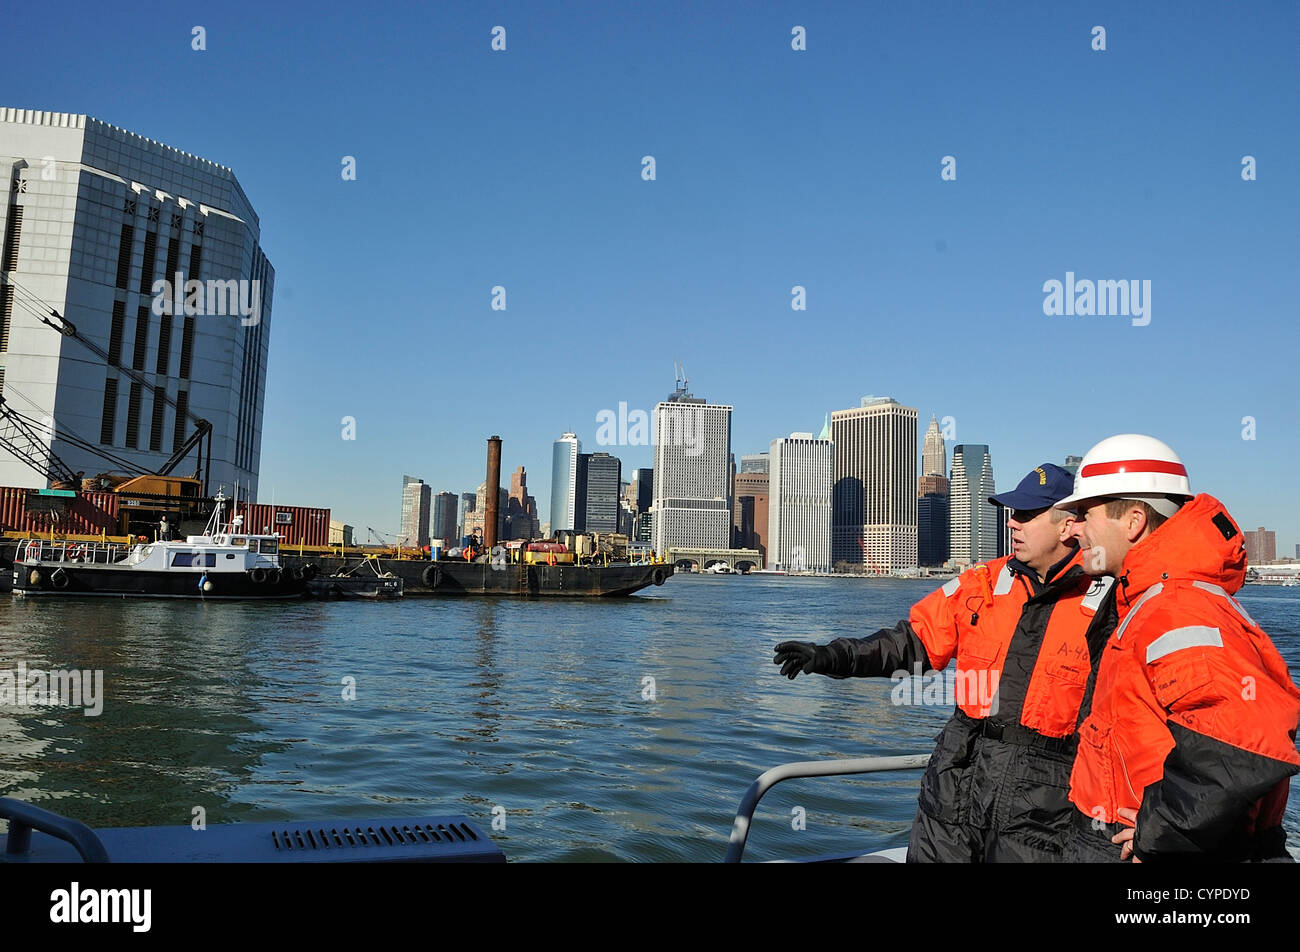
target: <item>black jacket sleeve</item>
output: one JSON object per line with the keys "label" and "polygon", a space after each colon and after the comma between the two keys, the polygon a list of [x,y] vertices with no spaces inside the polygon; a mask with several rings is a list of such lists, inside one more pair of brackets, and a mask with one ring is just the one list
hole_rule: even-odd
{"label": "black jacket sleeve", "polygon": [[1235,747],[1171,721],[1167,723],[1175,742],[1164,763],[1163,778],[1145,788],[1136,826],[1135,853],[1143,862],[1166,860],[1203,860],[1237,862],[1249,859],[1249,838],[1244,835],[1252,808],[1258,800],[1297,771],[1297,766]]}
{"label": "black jacket sleeve", "polygon": [[831,657],[829,670],[819,672],[835,678],[860,677],[889,677],[901,669],[911,675],[916,664],[920,663],[922,672],[930,670],[931,666],[925,647],[909,621],[905,619],[898,622],[894,627],[880,630],[864,638],[839,638],[827,645]]}

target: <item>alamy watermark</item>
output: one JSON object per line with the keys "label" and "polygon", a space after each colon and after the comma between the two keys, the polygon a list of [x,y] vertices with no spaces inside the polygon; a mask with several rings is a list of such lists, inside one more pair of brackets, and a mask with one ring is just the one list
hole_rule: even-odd
{"label": "alamy watermark", "polygon": [[904,669],[897,670],[890,676],[894,686],[891,690],[891,701],[894,705],[953,706],[977,706],[989,716],[996,714],[998,706],[997,690],[1001,672],[995,669],[928,671],[922,672],[922,663],[916,662],[911,672]]}
{"label": "alamy watermark", "polygon": [[664,445],[684,447],[686,456],[701,456],[703,449],[704,407],[697,404],[668,404],[653,412],[658,415],[652,424],[651,415],[640,409],[629,410],[627,401],[619,401],[617,410],[603,409],[598,411],[595,418],[597,426],[596,443],[602,446],[656,445],[656,435],[661,433]]}
{"label": "alamy watermark", "polygon": [[197,279],[183,280],[183,274],[176,271],[173,282],[163,277],[153,282],[152,289],[153,299],[151,308],[154,315],[217,316],[240,316],[242,326],[253,326],[259,324],[262,299],[261,281],[256,279],[209,279],[202,281]]}
{"label": "alamy watermark", "polygon": [[41,707],[48,706],[83,707],[84,717],[99,716],[103,709],[103,669],[87,670],[45,670],[30,668],[21,660],[13,671],[0,669],[0,707]]}
{"label": "alamy watermark", "polygon": [[1064,283],[1051,278],[1041,286],[1044,293],[1043,313],[1048,316],[1131,316],[1132,326],[1146,326],[1151,321],[1151,280],[1099,280],[1081,279],[1076,281],[1074,272],[1067,270]]}

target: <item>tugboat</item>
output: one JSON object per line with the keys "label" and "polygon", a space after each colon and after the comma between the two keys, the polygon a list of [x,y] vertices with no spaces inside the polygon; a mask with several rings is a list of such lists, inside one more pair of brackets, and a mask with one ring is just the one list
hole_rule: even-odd
{"label": "tugboat", "polygon": [[301,597],[316,568],[310,565],[296,565],[288,570],[280,565],[280,536],[242,532],[243,517],[239,515],[224,523],[225,497],[220,491],[214,499],[215,507],[203,534],[187,536],[185,542],[166,540],[128,544],[31,538],[18,543],[14,559],[13,594],[28,596],[62,595],[215,599],[261,599]]}

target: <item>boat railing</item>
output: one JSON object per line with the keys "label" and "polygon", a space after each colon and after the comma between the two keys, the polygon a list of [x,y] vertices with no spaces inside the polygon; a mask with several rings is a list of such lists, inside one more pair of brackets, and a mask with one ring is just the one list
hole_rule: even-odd
{"label": "boat railing", "polygon": [[46,562],[89,564],[112,564],[125,560],[134,547],[134,543],[82,542],[71,540],[38,540],[34,539],[18,544],[17,561],[25,563]]}
{"label": "boat railing", "polygon": [[793,762],[774,767],[761,774],[745,792],[736,814],[724,863],[740,863],[746,844],[752,819],[759,802],[768,791],[783,781],[799,778],[853,775],[878,772],[923,769],[930,759],[930,754],[911,754],[907,755],[817,761]]}

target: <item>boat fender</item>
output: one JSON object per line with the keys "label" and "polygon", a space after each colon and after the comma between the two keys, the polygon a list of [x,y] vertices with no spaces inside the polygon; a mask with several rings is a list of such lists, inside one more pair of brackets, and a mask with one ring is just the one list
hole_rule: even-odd
{"label": "boat fender", "polygon": [[250,578],[253,583],[259,585],[263,584],[267,578],[267,572],[265,568],[261,567],[255,567],[250,572]]}
{"label": "boat fender", "polygon": [[55,569],[50,578],[51,584],[57,589],[61,590],[66,588],[69,582],[67,573],[61,567]]}
{"label": "boat fender", "polygon": [[277,567],[272,567],[267,572],[267,578],[268,584],[274,586],[280,583],[282,576],[281,570]]}
{"label": "boat fender", "polygon": [[29,584],[34,587],[40,587],[42,579],[41,572],[37,569],[33,569],[29,574]]}
{"label": "boat fender", "polygon": [[289,571],[290,576],[293,581],[298,582],[303,581],[305,577],[305,570],[303,566],[299,565],[295,565],[290,568]]}
{"label": "boat fender", "polygon": [[666,574],[662,568],[655,568],[652,574],[652,580],[655,585],[662,586],[666,579]]}
{"label": "boat fender", "polygon": [[205,580],[202,585],[202,591],[205,593],[210,593],[213,589],[213,583],[209,580]]}
{"label": "boat fender", "polygon": [[437,566],[431,565],[426,568],[422,574],[422,580],[425,585],[430,588],[437,588],[441,580],[441,569]]}

